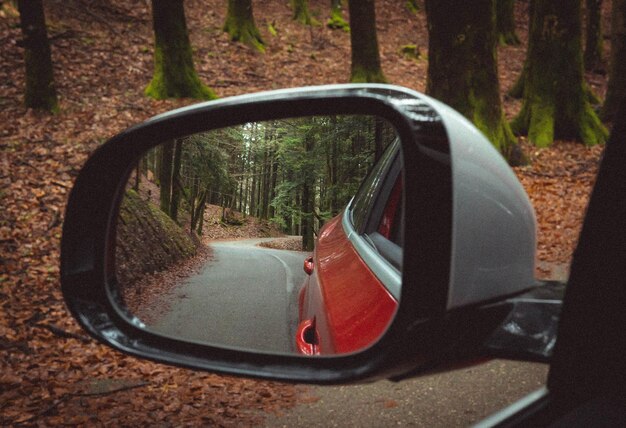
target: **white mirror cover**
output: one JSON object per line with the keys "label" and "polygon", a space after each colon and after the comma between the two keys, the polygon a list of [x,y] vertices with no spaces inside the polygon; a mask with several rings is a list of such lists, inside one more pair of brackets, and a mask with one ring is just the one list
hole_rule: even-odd
{"label": "white mirror cover", "polygon": [[452,251],[448,305],[449,310],[520,292],[533,286],[536,245],[536,223],[534,211],[525,190],[507,163],[480,131],[459,113],[436,100],[429,99],[433,106],[441,115],[450,141],[453,199]]}

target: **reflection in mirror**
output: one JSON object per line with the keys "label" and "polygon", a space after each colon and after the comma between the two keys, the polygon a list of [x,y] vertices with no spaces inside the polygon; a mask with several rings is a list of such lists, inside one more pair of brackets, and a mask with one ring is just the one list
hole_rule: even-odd
{"label": "reflection in mirror", "polygon": [[186,341],[275,353],[325,355],[354,352],[373,344],[387,328],[397,307],[401,280],[403,211],[402,207],[401,156],[396,130],[387,122],[377,117],[349,115],[295,118],[252,123],[195,134],[161,144],[141,158],[127,185],[117,223],[116,276],[121,303],[152,332]]}

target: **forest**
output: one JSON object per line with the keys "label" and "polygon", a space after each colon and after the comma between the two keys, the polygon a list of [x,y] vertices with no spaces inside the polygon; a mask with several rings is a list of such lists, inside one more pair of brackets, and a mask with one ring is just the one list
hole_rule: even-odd
{"label": "forest", "polygon": [[[625,61],[623,44],[624,16],[622,0],[617,0],[613,9],[610,30],[613,40],[608,70],[609,80],[605,103],[601,101],[585,83],[584,71],[598,69],[603,53],[602,0],[585,1],[585,39],[583,44],[583,17],[581,0],[558,3],[550,0],[532,0],[528,7],[528,46],[522,72],[508,95],[522,100],[522,107],[511,122],[503,114],[497,59],[497,44],[520,44],[516,34],[514,0],[481,0],[471,7],[461,7],[460,13],[451,15],[449,11],[460,5],[455,0],[439,1],[424,1],[428,24],[428,44],[427,93],[457,109],[475,124],[512,165],[522,165],[528,161],[514,135],[525,135],[531,143],[539,147],[549,146],[556,139],[575,139],[589,146],[605,142],[609,134],[601,119],[611,120],[626,90],[625,78],[621,68]],[[151,9],[154,34],[154,73],[144,91],[145,95],[156,99],[179,98],[212,99],[218,97],[213,89],[201,82],[194,65],[193,48],[187,27],[184,1],[153,0]],[[51,112],[57,111],[58,105],[42,0],[17,2],[24,42],[26,81],[24,97],[25,106]],[[376,7],[373,1],[348,1],[349,23],[342,19],[342,1],[332,1],[327,28],[349,31],[351,47],[350,82],[388,82],[381,65],[376,23]],[[229,0],[222,29],[233,42],[240,42],[261,53],[266,53],[265,43],[256,24],[251,0]],[[309,13],[308,0],[291,0],[292,19],[307,27],[322,25]],[[406,44],[399,49],[404,53],[419,57],[416,46]],[[408,1],[404,13],[417,13],[420,8],[416,1]],[[267,30],[274,36],[277,29],[270,23]]]}
{"label": "forest", "polygon": [[338,214],[356,192],[362,179],[395,135],[395,130],[382,119],[365,116],[322,116],[253,123],[196,134],[162,144],[144,156],[137,168],[134,178],[134,188],[139,191],[141,180],[150,178],[158,185],[160,209],[174,220],[186,225],[188,231],[202,237],[205,207],[209,204],[222,206],[222,221],[232,223],[242,221],[229,214],[234,211],[263,220],[268,220],[285,234],[302,236],[302,249],[312,251],[314,236],[326,220]]}
{"label": "forest", "polygon": [[[513,166],[536,209],[538,225],[537,276],[555,278],[566,274],[608,131],[615,120],[615,107],[626,97],[625,0],[427,0],[389,1],[292,0],[283,2],[263,0],[1,0],[0,13],[0,275],[0,425],[24,425],[133,424],[248,426],[262,423],[270,413],[284,414],[297,403],[315,402],[294,385],[223,377],[140,361],[105,348],[82,332],[65,308],[59,287],[59,251],[64,209],[74,178],[91,152],[118,132],[160,113],[205,100],[285,87],[354,82],[388,82],[424,92],[452,106],[474,123]],[[205,204],[221,205],[224,222],[238,220],[228,212],[265,219],[287,234],[313,235],[324,221],[342,209],[383,144],[393,139],[393,132],[383,126],[383,139],[376,138],[381,125],[371,118],[323,117],[252,124],[194,135],[158,147],[141,160],[129,180],[129,187],[159,186],[153,203],[188,231],[204,234],[208,227],[196,213]],[[497,390],[490,404],[475,410],[470,397],[457,397],[461,410],[448,414],[445,425],[467,425],[514,400]],[[385,412],[402,410],[384,399],[370,404]],[[333,122],[337,138],[327,138],[327,127]],[[457,395],[446,389],[446,398]]]}

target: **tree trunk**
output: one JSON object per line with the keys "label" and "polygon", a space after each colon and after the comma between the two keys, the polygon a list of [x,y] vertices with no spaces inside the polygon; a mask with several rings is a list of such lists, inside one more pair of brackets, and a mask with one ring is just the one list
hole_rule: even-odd
{"label": "tree trunk", "polygon": [[177,221],[179,204],[182,184],[180,178],[182,147],[182,140],[177,140],[175,143],[173,159],[171,196],[170,205],[170,216],[176,223]]}
{"label": "tree trunk", "polygon": [[58,105],[54,81],[50,47],[46,29],[45,18],[42,0],[18,0],[18,6],[20,17],[20,23],[25,51],[25,72],[26,76],[25,99],[25,107],[39,109],[54,113],[58,111]]}
{"label": "tree trunk", "polygon": [[225,23],[223,30],[228,33],[232,41],[240,41],[256,49],[261,52],[265,51],[264,43],[256,26],[254,20],[251,0],[228,0],[228,9]]}
{"label": "tree trunk", "polygon": [[351,34],[351,76],[350,81],[357,83],[366,83],[387,82],[381,67],[377,37],[375,13],[375,4],[374,0],[348,0],[349,10]]}
{"label": "tree trunk", "polygon": [[481,0],[469,3],[462,0],[427,0],[425,4],[428,19],[429,37],[429,61],[427,87],[427,92],[434,97],[450,105],[474,123],[511,164],[516,165],[525,161],[516,139],[503,116],[497,68],[496,51],[495,7],[494,0]]}
{"label": "tree trunk", "polygon": [[603,118],[607,120],[613,120],[618,108],[620,104],[626,97],[626,0],[613,0],[612,8],[611,27],[611,54],[608,87],[604,106],[602,112]]}
{"label": "tree trunk", "polygon": [[196,200],[197,200],[199,188],[199,179],[194,176],[191,179],[191,188],[189,200],[189,204],[190,208],[189,207],[190,217],[190,233],[194,232],[195,220]]}
{"label": "tree trunk", "polygon": [[276,141],[272,144],[271,155],[271,167],[270,188],[270,192],[269,199],[270,203],[269,212],[269,219],[274,218],[276,213],[275,210],[275,206],[272,204],[276,195],[276,189],[278,177],[278,165]]}
{"label": "tree trunk", "polygon": [[198,235],[201,236],[202,225],[198,226],[203,220],[205,207],[208,191],[206,189],[202,191],[198,204],[195,209],[192,213],[191,226],[191,231],[199,230]]}
{"label": "tree trunk", "polygon": [[141,184],[141,178],[142,162],[143,158],[140,158],[137,163],[137,165],[135,169],[135,175],[134,190],[139,193],[140,182]]}
{"label": "tree trunk", "polygon": [[603,49],[603,43],[601,19],[602,0],[586,0],[586,38],[584,58],[584,62],[585,70],[592,71],[601,67],[602,63]]}
{"label": "tree trunk", "polygon": [[260,204],[260,212],[259,217],[262,219],[267,219],[269,210],[269,194],[270,176],[269,153],[269,147],[265,147],[263,150],[263,161],[261,181]]}
{"label": "tree trunk", "polygon": [[249,172],[250,171],[246,170],[245,184],[244,189],[244,193],[242,199],[242,207],[241,211],[243,215],[244,219],[246,216],[246,214],[249,214],[249,206],[250,197],[249,199],[250,187],[250,181]]}
{"label": "tree trunk", "polygon": [[418,0],[406,0],[406,7],[410,13],[417,14],[420,10],[420,6],[418,2]]}
{"label": "tree trunk", "polygon": [[330,17],[327,23],[327,27],[334,29],[342,29],[346,31],[350,30],[349,24],[344,20],[342,13],[342,0],[331,0],[331,8]]}
{"label": "tree trunk", "polygon": [[169,216],[171,213],[170,209],[171,205],[172,171],[173,165],[173,155],[174,143],[171,141],[161,145],[161,164],[159,180],[160,188],[160,209]]}
{"label": "tree trunk", "polygon": [[517,45],[521,43],[515,31],[515,19],[514,10],[515,0],[496,0],[496,25],[499,42],[504,45]]}
{"label": "tree trunk", "polygon": [[[252,216],[256,216],[256,211],[257,203],[256,205],[257,195],[256,191],[257,187],[257,165],[255,157],[253,157],[254,161],[251,171],[252,176],[252,180],[250,188],[250,192],[249,213]],[[252,152],[250,156],[253,156]]]}
{"label": "tree trunk", "polygon": [[[314,247],[314,224],[313,217],[315,193],[314,191],[315,183],[311,172],[307,167],[307,171],[305,171],[302,189],[301,209],[302,215],[301,223],[302,243],[303,251],[312,251]],[[310,136],[306,136],[304,142],[304,149],[307,156],[312,152],[313,152],[315,140]]]}
{"label": "tree trunk", "polygon": [[183,0],[152,0],[153,25],[155,36],[154,65],[154,74],[152,80],[145,90],[145,94],[156,99],[177,98],[216,99],[214,92],[200,82],[195,70],[192,57],[192,51],[185,19]]}
{"label": "tree trunk", "polygon": [[256,208],[254,216],[259,217],[261,216],[262,208],[262,193],[263,171],[263,166],[259,164],[258,172],[257,172],[259,176],[257,180],[257,186],[255,190],[256,194],[256,198],[255,203]]}
{"label": "tree trunk", "polygon": [[153,179],[156,172],[156,149],[152,149],[147,152],[147,153],[144,158],[145,160],[144,165],[145,169],[145,173],[148,178],[150,178],[149,170],[151,172],[152,172]]}
{"label": "tree trunk", "polygon": [[293,11],[292,15],[293,19],[305,25],[312,25],[312,19],[308,7],[308,0],[289,0]]}
{"label": "tree trunk", "polygon": [[[295,214],[295,210],[291,212],[292,226],[292,235],[301,235],[302,225],[302,215],[296,216]],[[293,207],[297,207],[301,206],[301,194],[299,191],[295,191],[293,196],[294,200]]]}
{"label": "tree trunk", "polygon": [[237,193],[237,199],[236,206],[237,211],[242,212],[243,212],[242,203],[243,205],[243,197],[244,199],[243,192],[243,187],[244,181],[243,179],[239,181],[239,183]]}
{"label": "tree trunk", "polygon": [[162,172],[162,160],[163,145],[163,143],[153,149],[155,153],[155,169],[154,171],[155,183],[160,186],[160,179]]}
{"label": "tree trunk", "polygon": [[197,234],[200,238],[202,235],[203,226],[204,220],[204,214],[206,202],[206,195],[207,191],[206,190],[203,196],[204,196],[200,202],[198,206],[197,228],[196,231]]}
{"label": "tree trunk", "polygon": [[591,107],[583,78],[583,66],[580,0],[536,0],[533,5],[534,9],[529,40],[524,87],[524,99],[522,109],[511,125],[517,134],[527,134],[531,142],[537,146],[544,147],[549,146],[555,139],[577,139],[588,145],[606,142],[608,133]]}
{"label": "tree trunk", "polygon": [[[328,200],[327,204],[328,210],[333,216],[336,214],[337,208],[337,188],[338,182],[337,178],[338,174],[338,138],[332,138],[330,141],[326,140],[326,169]],[[337,116],[330,116],[330,122],[331,132],[337,133],[338,131]]]}

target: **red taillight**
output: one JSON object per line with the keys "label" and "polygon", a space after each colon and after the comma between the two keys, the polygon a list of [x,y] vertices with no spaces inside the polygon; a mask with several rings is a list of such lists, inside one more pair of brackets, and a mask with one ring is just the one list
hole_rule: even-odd
{"label": "red taillight", "polygon": [[309,258],[305,259],[303,268],[305,272],[307,275],[311,275],[313,273],[314,267],[313,257],[307,257]]}
{"label": "red taillight", "polygon": [[319,336],[316,330],[314,320],[303,320],[298,326],[296,334],[296,348],[301,354],[308,355],[320,355],[319,342]]}

